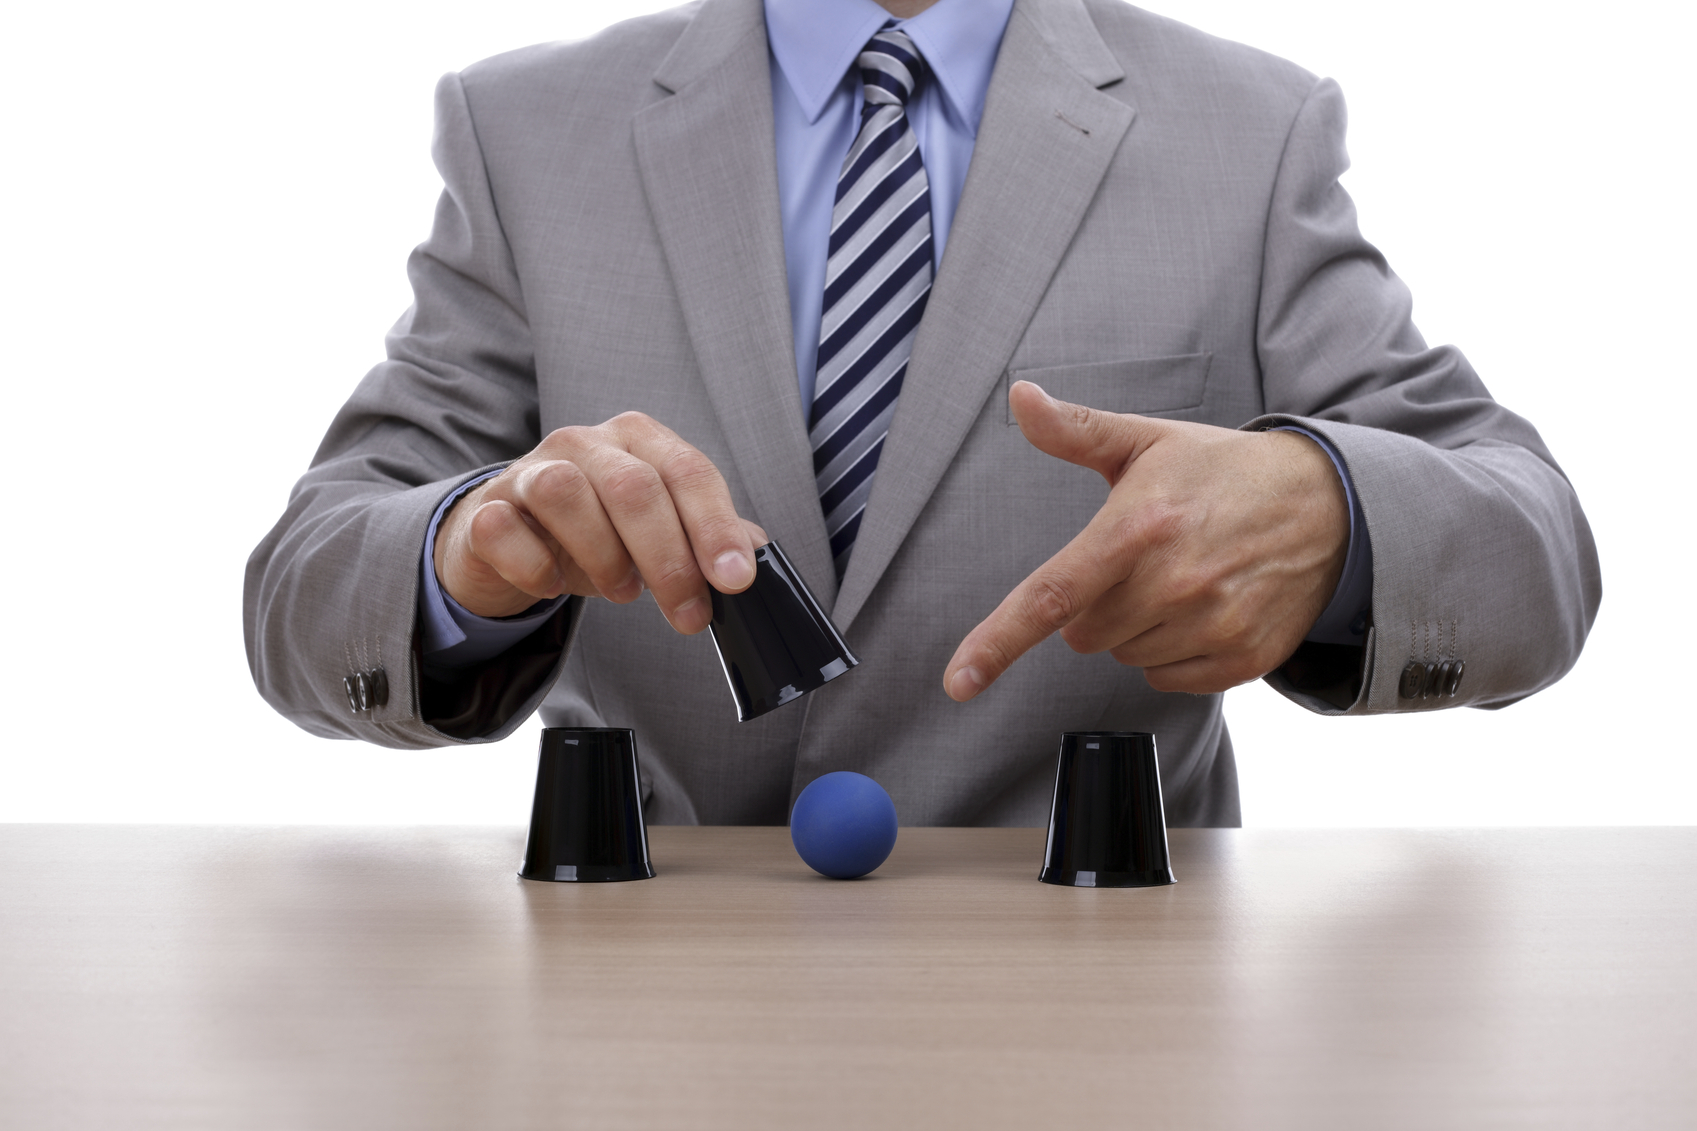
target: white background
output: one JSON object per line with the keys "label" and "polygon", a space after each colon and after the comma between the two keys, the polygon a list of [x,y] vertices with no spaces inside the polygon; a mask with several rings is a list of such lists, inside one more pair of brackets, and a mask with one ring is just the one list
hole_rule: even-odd
{"label": "white background", "polygon": [[[244,558],[278,514],[337,405],[382,352],[381,334],[408,303],[403,259],[426,232],[438,183],[428,158],[433,80],[441,73],[526,42],[580,37],[615,19],[663,6],[645,1],[299,2],[284,6],[165,2],[16,5],[5,20],[3,206],[4,510],[0,821],[522,823],[534,767],[534,727],[499,745],[410,754],[310,738],[271,712],[250,685],[241,643],[240,590]],[[1693,410],[1693,138],[1689,51],[1697,23],[1682,3],[1499,3],[1447,0],[1393,6],[1350,0],[1169,0],[1164,13],[1290,58],[1340,80],[1352,107],[1350,176],[1366,229],[1412,286],[1427,339],[1461,344],[1499,399],[1534,420],[1577,486],[1601,545],[1606,599],[1585,656],[1562,684],[1510,710],[1357,720],[1313,718],[1256,684],[1228,696],[1249,825],[1617,824],[1697,822],[1697,772],[1683,689],[1691,684],[1689,437]]]}

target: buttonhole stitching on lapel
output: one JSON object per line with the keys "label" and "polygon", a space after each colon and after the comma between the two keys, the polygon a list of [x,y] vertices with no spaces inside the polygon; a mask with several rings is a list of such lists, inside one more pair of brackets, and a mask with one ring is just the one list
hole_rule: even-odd
{"label": "buttonhole stitching on lapel", "polygon": [[1086,136],[1090,136],[1091,131],[1086,127],[1074,121],[1065,114],[1059,108],[1054,111],[1055,117],[1076,129]]}

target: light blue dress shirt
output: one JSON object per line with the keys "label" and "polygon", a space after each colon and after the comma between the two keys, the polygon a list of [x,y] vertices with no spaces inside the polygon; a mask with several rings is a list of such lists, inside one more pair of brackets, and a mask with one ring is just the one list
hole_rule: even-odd
{"label": "light blue dress shirt", "polygon": [[[875,0],[766,0],[766,19],[772,58],[771,79],[780,203],[797,373],[803,406],[812,404],[831,218],[839,172],[858,129],[863,94],[854,61],[866,43],[892,17]],[[971,158],[992,72],[1013,0],[941,0],[915,18],[896,22],[924,56],[933,80],[922,83],[907,110],[930,184],[935,265],[940,266]]]}
{"label": "light blue dress shirt", "polygon": [[[779,197],[797,373],[803,407],[812,403],[831,214],[841,165],[857,131],[863,91],[853,63],[866,42],[892,18],[875,0],[766,0]],[[923,55],[934,79],[923,84],[907,109],[930,183],[936,267],[942,266],[949,231],[968,171],[994,65],[1013,0],[941,0],[912,19],[897,21]],[[465,667],[498,655],[544,623],[565,598],[542,602],[514,618],[488,619],[467,612],[439,587],[432,564],[436,529],[448,506],[488,474],[467,482],[439,507],[429,526],[423,558],[419,606],[422,653],[435,665]],[[1371,552],[1353,486],[1338,454],[1325,441],[1305,430],[1294,428],[1325,448],[1344,482],[1351,510],[1351,540],[1346,570],[1331,603],[1308,637],[1312,641],[1362,644],[1372,579]]]}

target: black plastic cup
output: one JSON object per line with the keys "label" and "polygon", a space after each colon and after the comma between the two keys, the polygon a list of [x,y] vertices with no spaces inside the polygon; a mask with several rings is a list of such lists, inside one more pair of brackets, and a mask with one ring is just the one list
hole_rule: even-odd
{"label": "black plastic cup", "polygon": [[739,721],[747,722],[826,684],[860,663],[776,542],[770,542],[756,550],[756,580],[745,592],[728,596],[710,588],[712,603],[711,634],[737,707]]}
{"label": "black plastic cup", "polygon": [[1176,882],[1171,871],[1154,735],[1140,732],[1067,732],[1062,738],[1044,863],[1038,879],[1045,883],[1081,887],[1137,887],[1167,885]]}
{"label": "black plastic cup", "polygon": [[626,728],[556,728],[542,730],[536,789],[525,858],[519,876],[533,881],[600,882],[646,879],[655,876],[649,857],[634,734]]}

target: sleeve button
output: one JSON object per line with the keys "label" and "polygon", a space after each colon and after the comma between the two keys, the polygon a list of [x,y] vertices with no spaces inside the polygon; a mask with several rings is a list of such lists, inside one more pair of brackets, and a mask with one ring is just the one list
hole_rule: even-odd
{"label": "sleeve button", "polygon": [[389,692],[388,681],[385,669],[380,667],[367,672],[371,688],[370,700],[373,708],[382,707],[387,704]]}

